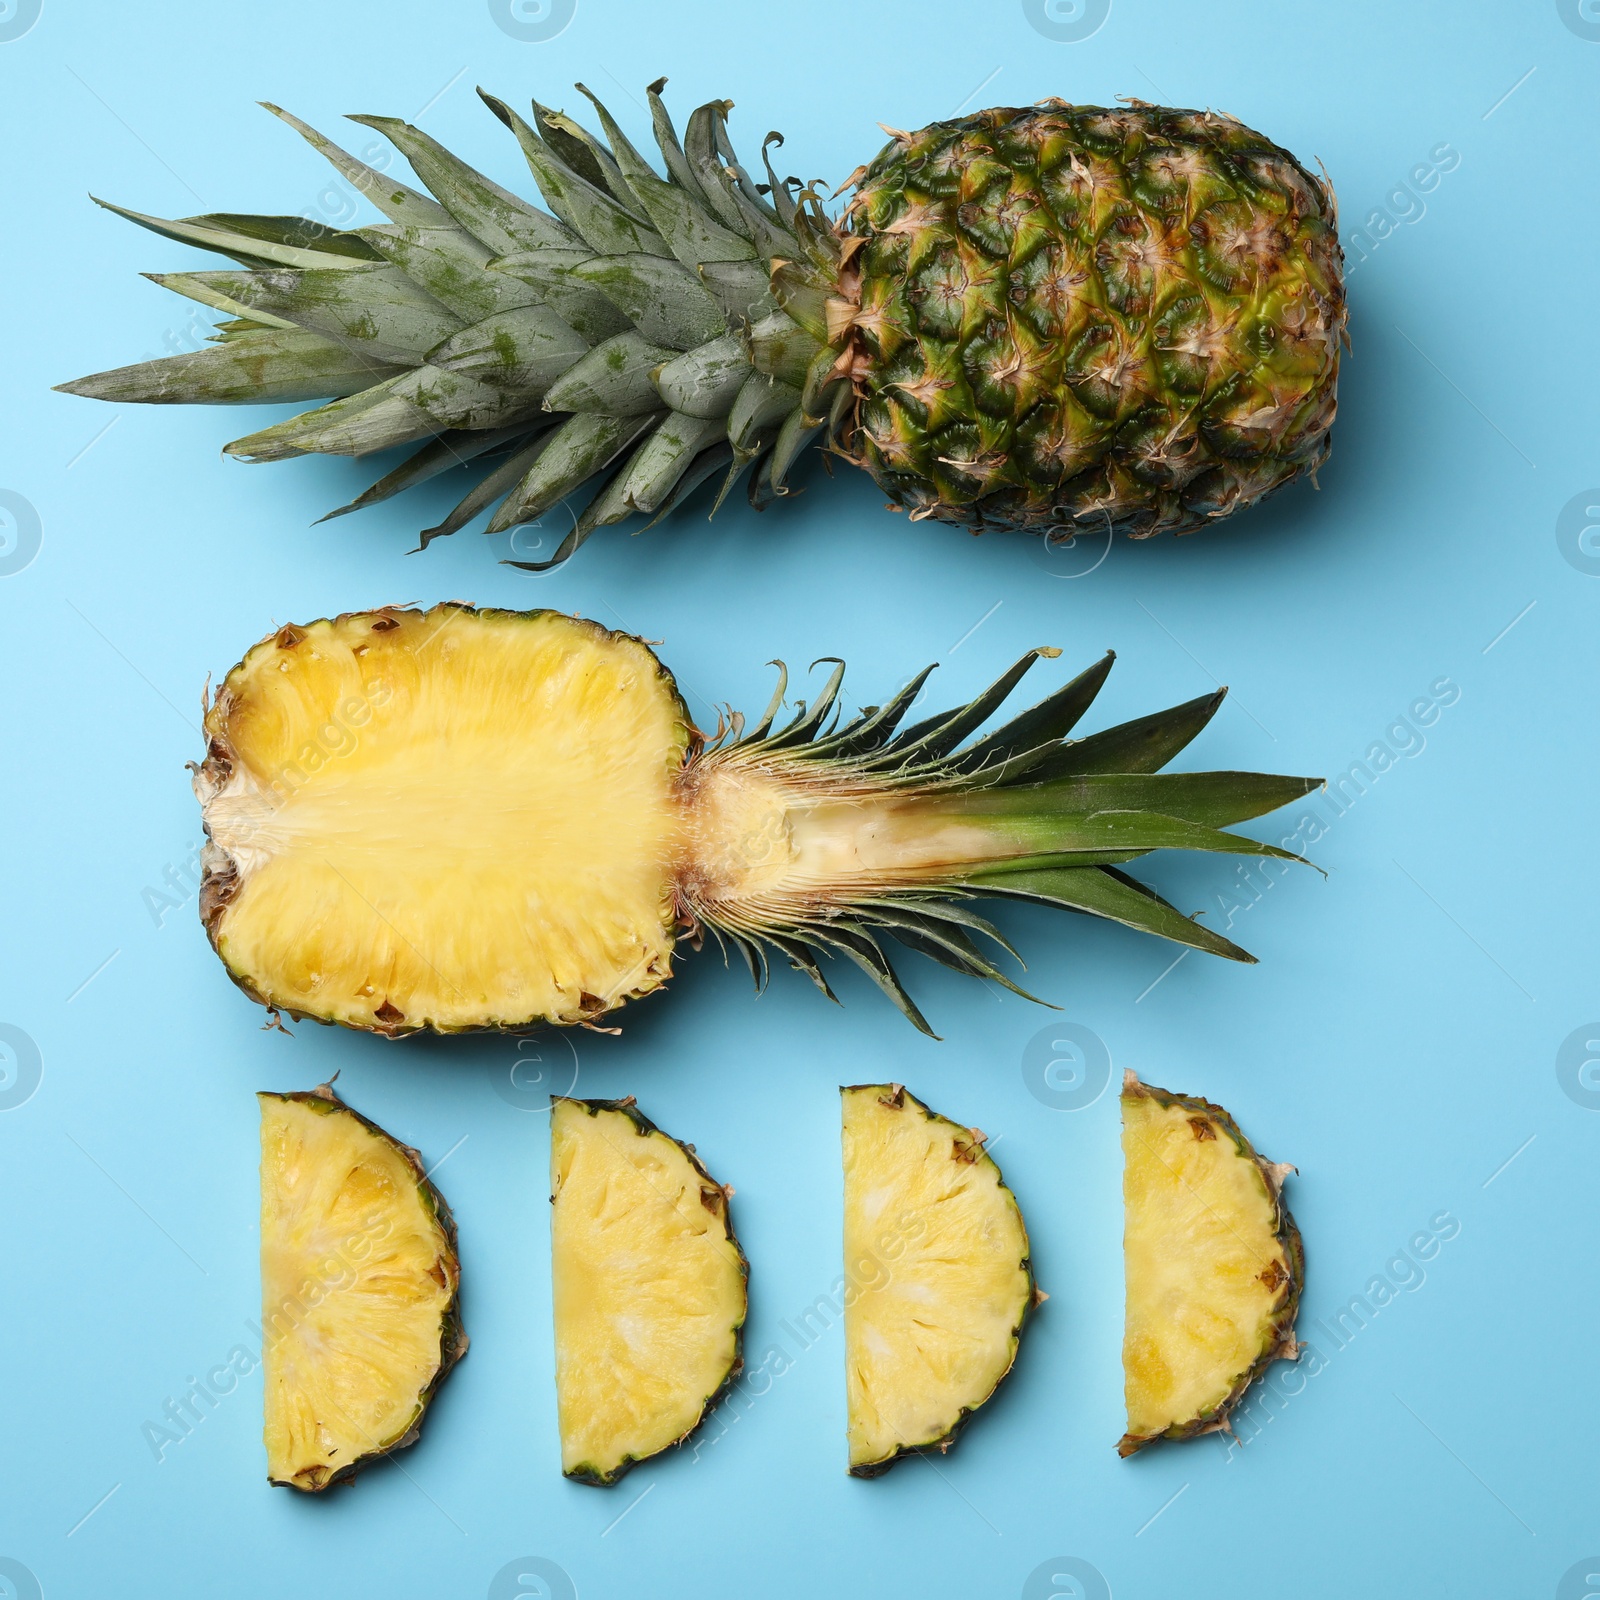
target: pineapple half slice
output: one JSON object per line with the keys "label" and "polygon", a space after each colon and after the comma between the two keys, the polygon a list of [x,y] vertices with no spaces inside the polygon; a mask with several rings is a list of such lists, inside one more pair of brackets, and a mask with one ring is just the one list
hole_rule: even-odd
{"label": "pineapple half slice", "polygon": [[207,833],[199,907],[212,944],[238,985],[273,1011],[390,1035],[591,1023],[668,982],[677,943],[711,934],[743,955],[759,985],[774,958],[788,961],[833,999],[825,958],[857,964],[921,1030],[932,1032],[884,948],[894,942],[959,972],[1016,988],[977,939],[1014,954],[1001,933],[966,903],[974,896],[1020,898],[1118,921],[1233,960],[1253,959],[1121,870],[1154,850],[1187,849],[1286,858],[1286,850],[1227,830],[1306,794],[1319,780],[1244,773],[1159,772],[1206,727],[1221,692],[1084,737],[1070,737],[1112,668],[1110,654],[1001,727],[978,734],[1029,669],[1060,651],[1036,647],[969,704],[903,726],[927,673],[852,718],[841,713],[842,666],[784,723],[785,673],[758,723],[732,714],[711,737],[697,729],[667,670],[644,641],[554,611],[514,612],[442,604],[426,611],[390,608],[279,628],[228,673],[206,715],[207,754],[194,779]]}
{"label": "pineapple half slice", "polygon": [[598,1486],[612,1486],[636,1463],[686,1439],[742,1370],[741,1333],[747,1310],[747,1263],[732,1230],[727,1203],[733,1191],[716,1184],[689,1146],[669,1137],[635,1109],[635,1100],[585,1100],[551,1097],[552,1266],[557,1389],[563,1472],[567,1477]]}
{"label": "pineapple half slice", "polygon": [[327,1083],[307,1093],[261,1093],[261,1250],[265,1435],[269,1481],[314,1493],[349,1478],[369,1461],[414,1443],[436,1389],[468,1347],[458,1316],[459,1266],[454,1222],[443,1198],[425,1176],[418,1154],[345,1105]]}
{"label": "pineapple half slice", "polygon": [[843,1087],[845,1307],[849,1472],[856,1477],[876,1477],[907,1454],[948,1450],[971,1415],[990,1398],[1013,1366],[1025,1318],[1044,1297],[1033,1284],[1027,1233],[1018,1204],[984,1147],[985,1135],[938,1115],[896,1083]]}
{"label": "pineapple half slice", "polygon": [[1128,1429],[1118,1449],[1125,1458],[1158,1438],[1180,1440],[1227,1429],[1230,1411],[1274,1359],[1296,1359],[1299,1348],[1293,1333],[1305,1268],[1300,1234],[1281,1198],[1282,1185],[1292,1166],[1269,1163],[1257,1154],[1230,1114],[1215,1104],[1143,1084],[1129,1071],[1122,1091],[1125,1221],[1126,1318],[1123,1355]]}

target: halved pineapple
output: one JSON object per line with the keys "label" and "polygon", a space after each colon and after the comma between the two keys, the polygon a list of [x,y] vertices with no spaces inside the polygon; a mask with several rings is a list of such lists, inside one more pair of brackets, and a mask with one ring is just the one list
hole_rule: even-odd
{"label": "halved pineapple", "polygon": [[211,941],[238,985],[275,1012],[386,1034],[591,1023],[669,980],[676,941],[711,935],[743,956],[760,985],[779,956],[835,997],[822,963],[836,957],[861,967],[919,1029],[932,1032],[884,949],[892,940],[968,975],[1015,987],[972,936],[1011,952],[1001,932],[961,903],[973,895],[1019,898],[1114,920],[1233,959],[1252,960],[1119,870],[1154,850],[1191,849],[1283,857],[1285,850],[1225,830],[1307,793],[1317,780],[1236,773],[1159,773],[1217,711],[1218,694],[1082,738],[1069,738],[1111,669],[1110,654],[1001,727],[978,735],[1030,667],[1060,652],[1036,647],[968,704],[905,725],[927,673],[852,718],[841,712],[842,665],[784,722],[787,675],[754,725],[732,712],[711,737],[695,729],[670,675],[645,642],[557,612],[478,611],[452,602],[423,611],[393,607],[279,628],[227,674],[206,714],[207,755],[193,776],[207,834],[198,906]]}
{"label": "halved pineapple", "polygon": [[1129,1071],[1123,1089],[1126,1309],[1124,1363],[1127,1430],[1118,1451],[1126,1457],[1158,1437],[1179,1440],[1227,1428],[1230,1410],[1273,1360],[1299,1355],[1293,1331],[1305,1271],[1300,1235],[1281,1197],[1282,1182],[1293,1167],[1269,1163],[1257,1154],[1229,1114],[1217,1105],[1142,1084]]}
{"label": "halved pineapple", "polygon": [[454,1221],[443,1198],[425,1176],[418,1154],[345,1105],[327,1083],[308,1093],[261,1093],[261,1246],[265,1435],[269,1481],[312,1492],[349,1478],[364,1464],[414,1442],[437,1387],[468,1347],[457,1313],[459,1272]]}
{"label": "halved pineapple", "polygon": [[897,1083],[843,1087],[845,1305],[849,1470],[854,1476],[876,1477],[908,1453],[948,1450],[972,1413],[989,1399],[1013,1365],[1024,1319],[1042,1297],[1033,1284],[1026,1229],[1017,1202],[985,1148],[985,1135],[935,1114]]}
{"label": "halved pineapple", "polygon": [[613,1101],[551,1097],[552,1264],[558,1409],[563,1473],[581,1482],[610,1487],[638,1462],[686,1439],[741,1370],[741,1332],[747,1309],[747,1263],[732,1230],[727,1203],[732,1191],[716,1184],[689,1146],[666,1135],[635,1109],[633,1098]]}
{"label": "halved pineapple", "polygon": [[440,607],[424,613],[394,609],[279,629],[232,671],[205,719],[210,753],[197,778],[209,834],[201,911],[217,950],[237,982],[274,1009],[389,1033],[583,1021],[661,984],[669,971],[675,913],[667,865],[673,848],[672,787],[690,741],[690,719],[669,677],[645,645],[593,623],[547,611],[519,613]]}

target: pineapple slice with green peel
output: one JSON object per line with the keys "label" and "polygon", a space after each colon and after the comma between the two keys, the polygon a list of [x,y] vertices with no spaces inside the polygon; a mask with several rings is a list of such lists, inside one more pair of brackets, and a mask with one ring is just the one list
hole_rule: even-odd
{"label": "pineapple slice with green peel", "polygon": [[1030,668],[1060,651],[1035,648],[968,704],[905,723],[928,673],[850,719],[840,715],[841,664],[787,722],[779,721],[787,677],[754,727],[735,713],[712,736],[697,730],[669,672],[643,641],[555,611],[516,612],[443,605],[424,611],[390,608],[278,629],[228,673],[206,715],[207,754],[194,779],[207,834],[199,910],[213,945],[236,983],[273,1011],[386,1034],[592,1023],[668,981],[678,940],[708,931],[743,956],[760,986],[775,952],[834,998],[822,962],[833,956],[860,967],[918,1028],[931,1032],[884,950],[890,940],[965,974],[1016,988],[978,941],[1015,953],[970,903],[978,897],[1022,899],[1111,920],[1234,960],[1254,959],[1122,870],[1155,850],[1186,849],[1296,860],[1281,848],[1226,830],[1305,795],[1319,780],[1236,772],[1159,772],[1202,731],[1222,701],[1218,692],[1083,738],[1071,736],[1110,671],[1110,654],[999,728],[980,732]]}
{"label": "pineapple slice with green peel", "polygon": [[349,1478],[370,1461],[414,1443],[437,1388],[468,1347],[458,1314],[459,1269],[455,1226],[448,1207],[412,1150],[342,1103],[329,1083],[307,1093],[258,1094],[261,1111],[261,1248],[265,1438],[270,1482],[314,1493]]}
{"label": "pineapple slice with green peel", "polygon": [[551,1097],[552,1271],[558,1408],[563,1474],[596,1486],[613,1486],[632,1466],[686,1439],[742,1370],[742,1331],[747,1309],[747,1263],[732,1230],[727,1204],[732,1192],[714,1181],[689,1146],[669,1137],[637,1111],[632,1097],[611,1101]]}
{"label": "pineapple slice with green peel", "polygon": [[1301,1236],[1281,1197],[1282,1183],[1293,1167],[1269,1163],[1257,1154],[1230,1114],[1217,1105],[1143,1084],[1129,1071],[1123,1089],[1126,1309],[1124,1364],[1127,1429],[1118,1451],[1125,1458],[1158,1438],[1181,1440],[1228,1428],[1229,1413],[1275,1359],[1296,1359],[1299,1349],[1293,1331],[1305,1274]]}
{"label": "pineapple slice with green peel", "polygon": [[875,1477],[909,1454],[948,1450],[973,1413],[989,1400],[1013,1366],[1024,1321],[1043,1296],[1033,1282],[1027,1233],[1018,1204],[985,1146],[984,1134],[938,1115],[896,1083],[843,1087],[845,1322],[850,1474]]}

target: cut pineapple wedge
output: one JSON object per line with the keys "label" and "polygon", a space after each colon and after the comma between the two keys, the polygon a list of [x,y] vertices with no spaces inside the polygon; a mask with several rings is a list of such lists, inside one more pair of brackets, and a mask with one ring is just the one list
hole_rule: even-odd
{"label": "cut pineapple wedge", "polygon": [[937,1115],[896,1083],[843,1087],[845,1305],[849,1470],[853,1476],[876,1477],[908,1453],[948,1450],[970,1415],[990,1398],[1013,1365],[1024,1320],[1041,1296],[1033,1283],[1026,1230],[1017,1202],[984,1147],[984,1134]]}
{"label": "cut pineapple wedge", "polygon": [[442,1197],[424,1175],[418,1155],[345,1105],[326,1084],[308,1093],[261,1093],[261,1245],[265,1435],[269,1481],[312,1492],[348,1478],[369,1461],[415,1442],[431,1397],[468,1345],[457,1315],[459,1273],[454,1222]]}
{"label": "cut pineapple wedge", "polygon": [[690,1147],[667,1136],[636,1110],[632,1098],[616,1101],[551,1098],[552,1265],[558,1409],[564,1475],[599,1487],[615,1484],[632,1465],[686,1439],[741,1370],[741,1332],[747,1309],[747,1263],[730,1226],[727,1191],[711,1178]]}
{"label": "cut pineapple wedge", "polygon": [[1300,1235],[1281,1198],[1282,1182],[1293,1167],[1272,1164],[1259,1157],[1227,1111],[1216,1105],[1142,1084],[1129,1072],[1123,1090],[1126,1309],[1124,1363],[1127,1428],[1118,1453],[1128,1456],[1158,1438],[1180,1440],[1227,1428],[1230,1410],[1273,1360],[1299,1354],[1293,1331],[1305,1271]]}

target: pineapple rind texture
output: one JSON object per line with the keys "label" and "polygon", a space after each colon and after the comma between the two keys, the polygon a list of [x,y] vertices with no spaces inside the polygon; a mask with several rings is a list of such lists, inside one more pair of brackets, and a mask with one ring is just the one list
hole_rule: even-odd
{"label": "pineapple rind texture", "polygon": [[742,1370],[742,1329],[746,1317],[748,1265],[731,1228],[727,1191],[710,1176],[690,1146],[671,1138],[636,1110],[634,1102],[551,1098],[552,1269],[558,1406],[563,1474],[601,1488],[615,1484],[633,1465],[687,1439]]}
{"label": "pineapple rind texture", "polygon": [[344,1104],[327,1084],[309,1093],[261,1093],[261,1245],[265,1441],[270,1482],[313,1493],[349,1479],[371,1461],[414,1443],[437,1388],[468,1348],[458,1313],[459,1275],[455,1225],[444,1199],[427,1179],[417,1154]]}
{"label": "pineapple rind texture", "polygon": [[874,1478],[911,1453],[947,1452],[972,1415],[991,1398],[1014,1364],[1024,1322],[1038,1300],[1021,1211],[977,1130],[963,1127],[932,1111],[897,1084],[873,1084],[842,1088],[844,1174],[845,1326],[850,1474]]}
{"label": "pineapple rind texture", "polygon": [[387,216],[387,223],[344,232],[292,217],[213,214],[170,221],[108,207],[160,235],[232,258],[238,269],[153,275],[162,285],[227,315],[209,348],[101,373],[59,387],[91,398],[162,403],[325,399],[328,403],[234,441],[225,453],[252,463],[414,446],[414,455],[332,516],[371,505],[457,465],[478,480],[421,542],[451,534],[490,509],[490,533],[531,521],[588,484],[588,505],[547,560],[509,563],[540,572],[565,560],[601,526],[673,512],[702,482],[722,479],[717,505],[744,473],[757,509],[783,495],[796,457],[816,437],[872,473],[899,506],[980,529],[1192,531],[1313,470],[1325,456],[1346,314],[1332,192],[1286,152],[1226,116],[1150,106],[1001,108],[894,138],[835,222],[816,190],[772,171],[757,185],[737,162],[725,131],[729,101],[699,107],[681,144],[659,95],[664,79],[646,91],[666,177],[649,164],[595,100],[610,149],[566,116],[535,104],[533,125],[498,99],[483,98],[517,139],[549,211],[527,204],[397,118],[355,117],[394,142],[433,197],[364,164],[289,114],[269,105]]}
{"label": "pineapple rind texture", "polygon": [[1302,1239],[1280,1193],[1289,1168],[1260,1158],[1231,1116],[1216,1104],[1141,1084],[1130,1071],[1122,1094],[1127,1302],[1124,1363],[1128,1423],[1118,1454],[1128,1456],[1159,1438],[1180,1440],[1227,1429],[1230,1411],[1274,1360],[1298,1357],[1294,1327],[1304,1280]]}
{"label": "pineapple rind texture", "polygon": [[443,606],[427,613],[388,609],[278,630],[229,673],[207,713],[208,758],[195,777],[209,835],[200,910],[217,953],[246,991],[276,1010],[390,1034],[582,1022],[656,988],[670,975],[676,913],[670,892],[671,788],[692,738],[688,713],[662,666],[640,641],[555,612],[512,613]]}
{"label": "pineapple rind texture", "polygon": [[846,216],[859,245],[848,261],[863,462],[895,501],[920,515],[982,527],[1113,530],[1136,537],[1191,532],[1315,469],[1327,455],[1346,311],[1332,191],[1285,151],[1228,116],[1138,104],[1109,108],[1046,101],[1037,107],[992,110],[897,137],[868,168]]}

